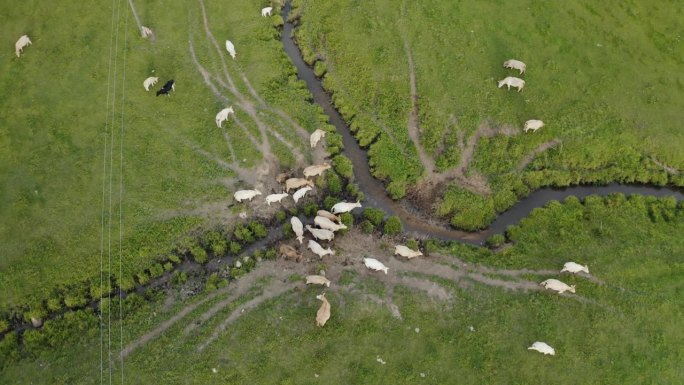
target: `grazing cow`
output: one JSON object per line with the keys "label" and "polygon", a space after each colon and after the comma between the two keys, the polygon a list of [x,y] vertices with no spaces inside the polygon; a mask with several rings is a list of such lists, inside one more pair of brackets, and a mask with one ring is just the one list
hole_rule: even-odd
{"label": "grazing cow", "polygon": [[315,297],[323,302],[317,312],[316,319],[316,326],[323,327],[330,317],[330,304],[325,297],[323,293]]}
{"label": "grazing cow", "polygon": [[300,253],[293,247],[289,245],[283,244],[279,247],[279,251],[280,255],[289,260],[295,260],[296,262],[300,262],[303,257],[301,253]]}
{"label": "grazing cow", "polygon": [[150,87],[154,86],[158,81],[158,77],[148,77],[148,78],[144,80],[143,85],[146,91],[149,91]]}
{"label": "grazing cow", "polygon": [[290,194],[286,193],[282,193],[278,194],[271,194],[267,196],[266,196],[265,200],[268,206],[269,205],[270,207],[270,203],[279,202],[284,198],[288,196]]}
{"label": "grazing cow", "polygon": [[168,95],[170,91],[174,90],[175,92],[175,83],[173,79],[168,81],[167,81],[162,88],[158,91],[157,90],[156,96],[158,96],[162,94]]}
{"label": "grazing cow", "polygon": [[325,163],[321,165],[314,165],[304,168],[303,173],[306,178],[309,178],[313,176],[321,175],[327,170],[331,168],[331,166],[329,163]]}
{"label": "grazing cow", "polygon": [[292,229],[293,231],[296,235],[297,239],[300,243],[300,244],[304,242],[303,241],[304,230],[302,222],[296,217],[292,217],[290,222],[291,222]]}
{"label": "grazing cow", "polygon": [[230,40],[226,40],[226,48],[228,52],[233,59],[235,59],[236,55],[236,53],[235,48],[233,44]]}
{"label": "grazing cow", "polygon": [[588,265],[583,266],[577,263],[573,262],[566,262],[560,272],[566,272],[573,273],[584,272],[589,275]]}
{"label": "grazing cow", "polygon": [[362,206],[358,200],[356,203],[340,202],[336,204],[332,207],[332,213],[335,214],[343,213],[352,211],[355,208],[361,208]]}
{"label": "grazing cow", "polygon": [[331,281],[326,278],[326,277],[319,275],[310,275],[306,277],[306,284],[312,284],[325,285],[326,287],[330,287]]}
{"label": "grazing cow", "polygon": [[33,45],[30,39],[27,35],[22,35],[17,41],[15,44],[15,53],[17,57],[21,57],[20,56],[22,52],[23,48],[29,45]]}
{"label": "grazing cow", "polygon": [[273,9],[273,7],[266,7],[261,10],[261,15],[262,17],[271,16],[271,13]]}
{"label": "grazing cow", "polygon": [[297,189],[301,187],[306,186],[312,187],[314,186],[313,182],[303,178],[290,178],[285,181],[286,188],[286,192],[288,192],[292,189]]}
{"label": "grazing cow", "polygon": [[225,108],[218,113],[215,118],[215,122],[220,129],[222,127],[222,123],[227,120],[229,115],[234,113],[233,107],[231,106],[226,108]]}
{"label": "grazing cow", "polygon": [[276,181],[279,183],[285,183],[286,180],[292,176],[292,172],[285,172],[278,174],[276,177]]}
{"label": "grazing cow", "polygon": [[309,240],[308,243],[307,248],[309,248],[312,252],[316,254],[322,259],[325,255],[329,254],[331,255],[335,255],[335,252],[330,248],[324,249],[320,244],[313,240]]}
{"label": "grazing cow", "polygon": [[544,126],[544,122],[540,120],[529,120],[525,122],[524,128],[524,132],[531,130],[534,132]]}
{"label": "grazing cow", "polygon": [[415,251],[405,246],[401,245],[397,245],[396,244],[394,253],[396,256],[396,254],[400,255],[409,259],[419,256],[421,256],[424,254],[420,251]]}
{"label": "grazing cow", "polygon": [[153,33],[151,29],[145,26],[141,26],[141,32],[142,38],[144,38],[146,39],[152,36]]}
{"label": "grazing cow", "polygon": [[234,193],[234,197],[237,202],[240,202],[244,200],[248,200],[251,201],[255,196],[263,194],[260,191],[255,189],[256,190],[241,190],[237,191]]}
{"label": "grazing cow", "polygon": [[316,216],[313,222],[323,229],[329,230],[334,232],[343,229],[347,229],[347,226],[343,224],[338,224],[325,217],[321,216]]}
{"label": "grazing cow", "polygon": [[325,218],[329,219],[338,223],[341,223],[341,218],[325,210],[318,210],[317,212],[317,216],[325,217]]}
{"label": "grazing cow", "polygon": [[295,202],[296,204],[300,198],[301,199],[307,192],[312,190],[312,187],[307,186],[297,190],[293,195],[293,198]]}
{"label": "grazing cow", "polygon": [[555,291],[561,294],[567,291],[572,292],[570,293],[575,293],[575,286],[573,285],[570,286],[558,280],[554,279],[547,279],[539,284],[547,289]]}
{"label": "grazing cow", "polygon": [[365,266],[369,269],[377,271],[383,271],[386,275],[388,271],[388,269],[386,266],[376,259],[372,258],[364,258],[363,261]]}
{"label": "grazing cow", "polygon": [[508,60],[503,63],[503,67],[508,68],[515,69],[519,70],[521,75],[525,72],[526,68],[526,64],[521,61],[513,59],[509,59],[511,60]]}
{"label": "grazing cow", "polygon": [[306,229],[317,239],[319,240],[323,240],[332,241],[334,238],[334,232],[330,231],[331,230],[320,229],[314,228],[309,225],[306,225]]}
{"label": "grazing cow", "polygon": [[310,138],[310,142],[311,148],[315,148],[317,143],[325,136],[326,132],[320,129],[316,129],[311,135]]}
{"label": "grazing cow", "polygon": [[500,88],[504,85],[506,85],[509,91],[511,86],[517,88],[518,88],[518,92],[522,91],[525,85],[525,81],[519,78],[515,77],[507,77],[502,80],[498,82],[498,88]]}
{"label": "grazing cow", "polygon": [[532,346],[528,347],[528,350],[534,350],[544,354],[545,355],[555,355],[555,351],[552,347],[547,344],[546,343],[537,341],[532,344]]}

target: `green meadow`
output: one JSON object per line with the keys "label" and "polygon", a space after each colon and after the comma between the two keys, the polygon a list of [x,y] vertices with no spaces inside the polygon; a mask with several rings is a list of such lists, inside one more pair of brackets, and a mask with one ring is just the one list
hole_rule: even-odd
{"label": "green meadow", "polygon": [[[378,383],[481,384],[535,383],[678,384],[683,374],[679,364],[682,353],[681,280],[684,244],[679,236],[684,229],[684,210],[669,200],[617,195],[605,198],[591,197],[584,202],[571,199],[542,207],[509,231],[509,245],[496,252],[459,244],[443,245],[432,249],[426,261],[468,275],[469,269],[490,268],[485,277],[508,282],[537,282],[553,276],[578,287],[576,296],[560,296],[551,292],[510,290],[467,278],[451,280],[424,273],[403,275],[437,285],[449,296],[445,300],[397,283],[390,297],[403,318],[395,318],[385,305],[369,300],[368,294],[387,299],[390,295],[382,275],[356,273],[349,267],[327,292],[333,314],[323,329],[313,324],[321,288],[295,288],[262,303],[255,310],[240,312],[251,300],[264,294],[277,278],[256,279],[238,300],[229,301],[208,317],[199,317],[228,298],[245,276],[211,298],[211,290],[191,300],[169,302],[162,293],[148,294],[152,302],[128,298],[123,311],[129,315],[122,326],[114,322],[111,327],[114,361],[112,378],[119,382],[122,370],[117,360],[120,329],[125,347],[191,304],[198,304],[170,327],[125,358],[123,369],[125,383],[308,383]],[[93,316],[84,315],[60,322],[81,328],[82,334],[55,341],[61,325],[49,320],[40,334],[24,338],[24,358],[3,369],[0,380],[11,383],[95,383],[100,378],[98,328]],[[556,273],[568,259],[588,265],[593,278]],[[533,341],[545,341],[556,349],[556,356],[544,356],[526,349]],[[242,315],[207,345],[207,338],[234,312]],[[264,262],[249,274],[256,274],[275,262]],[[301,279],[295,266],[290,282]],[[341,251],[339,258],[359,256]],[[525,268],[521,276],[510,275]],[[110,375],[105,362],[105,379]]]}
{"label": "green meadow", "polygon": [[[361,145],[368,148],[374,175],[386,182],[389,194],[397,198],[423,190],[421,182],[434,181],[440,185],[441,198],[432,209],[457,227],[471,230],[484,227],[496,216],[533,190],[546,186],[616,182],[682,186],[684,164],[682,114],[684,108],[683,45],[681,22],[684,11],[676,2],[627,1],[618,3],[583,1],[545,3],[534,1],[434,1],[344,0],[332,2],[296,0],[299,25],[296,35],[306,60],[314,65]],[[417,142],[409,137],[409,117],[414,106],[410,84],[409,55],[414,63],[418,128]],[[522,93],[497,88],[497,82],[507,76],[520,76],[527,83]],[[542,119],[546,126],[535,133],[522,133],[525,120]],[[504,61],[512,58],[526,62],[526,73],[501,67]],[[419,159],[419,147],[425,153],[425,160]]]}
{"label": "green meadow", "polygon": [[[0,26],[4,50],[0,55],[0,73],[2,116],[0,120],[0,217],[0,309],[43,299],[55,288],[90,279],[98,280],[103,256],[105,271],[110,269],[118,277],[120,255],[124,277],[132,275],[169,251],[176,239],[199,226],[230,225],[212,211],[232,203],[234,168],[225,166],[235,160],[246,169],[256,167],[265,157],[243,132],[263,140],[252,118],[236,107],[243,128],[228,120],[220,130],[214,122],[215,113],[237,99],[219,85],[218,90],[230,100],[219,99],[208,86],[193,61],[189,46],[192,41],[197,59],[210,73],[220,77],[223,72],[218,53],[205,33],[200,3],[155,1],[134,2],[143,24],[153,28],[154,40],[142,39],[127,2],[67,1],[55,6],[40,1],[26,1],[20,5],[5,1],[0,6]],[[259,115],[273,130],[268,134],[276,160],[286,167],[294,164],[293,152],[272,134],[279,133],[297,149],[308,144],[296,138],[269,108],[287,111],[292,120],[311,132],[319,125],[319,110],[305,100],[309,96],[281,48],[276,27],[281,17],[260,18],[258,0],[232,4],[216,1],[205,1],[208,21],[238,92],[255,104],[243,75],[265,103],[258,106]],[[28,34],[34,44],[25,48],[19,59],[10,47],[22,34]],[[168,79],[175,79],[175,90],[169,97],[153,95]],[[233,61],[222,48],[226,39],[234,41],[239,57]],[[159,76],[159,83],[146,93],[141,83],[148,76]]]}

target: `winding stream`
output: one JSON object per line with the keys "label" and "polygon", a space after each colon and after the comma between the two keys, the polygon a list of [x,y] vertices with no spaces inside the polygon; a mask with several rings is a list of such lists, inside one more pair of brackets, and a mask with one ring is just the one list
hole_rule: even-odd
{"label": "winding stream", "polygon": [[682,191],[670,188],[640,185],[627,185],[613,184],[602,186],[576,186],[558,189],[546,188],[536,191],[520,201],[514,207],[499,215],[489,228],[478,232],[466,232],[448,228],[436,223],[409,207],[405,199],[401,201],[394,201],[387,195],[385,187],[382,182],[371,175],[367,153],[361,148],[337,110],[333,107],[330,95],[326,92],[312,70],[303,60],[301,52],[292,37],[294,25],[286,20],[292,5],[288,1],[284,6],[281,14],[285,22],[281,40],[285,51],[295,65],[300,79],[304,80],[316,103],[320,105],[329,118],[330,123],[334,126],[343,139],[344,147],[343,154],[352,161],[355,181],[365,196],[364,206],[378,207],[390,215],[395,215],[401,218],[406,234],[420,238],[428,237],[444,240],[456,240],[473,244],[481,244],[489,235],[504,232],[509,225],[516,224],[530,213],[534,208],[541,207],[551,200],[561,200],[569,196],[581,198],[591,195],[607,195],[613,193],[652,195],[655,196],[674,196],[679,200],[684,199]]}

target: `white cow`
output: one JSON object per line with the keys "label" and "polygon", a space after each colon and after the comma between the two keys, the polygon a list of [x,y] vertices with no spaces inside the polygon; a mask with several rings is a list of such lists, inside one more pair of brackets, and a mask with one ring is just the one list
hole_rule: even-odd
{"label": "white cow", "polygon": [[300,244],[304,242],[303,241],[304,230],[302,222],[296,217],[292,217],[290,222],[291,222],[292,229],[293,231],[296,235],[297,239],[300,243]]}
{"label": "white cow", "polygon": [[517,60],[513,59],[509,59],[511,60],[508,60],[503,63],[503,67],[508,68],[515,69],[519,70],[521,75],[525,72],[526,68],[526,66],[524,62]]}
{"label": "white cow", "polygon": [[17,57],[20,57],[20,55],[24,47],[29,46],[27,45],[32,45],[32,43],[30,39],[27,35],[22,35],[17,41],[15,44],[15,52]]}
{"label": "white cow", "polygon": [[351,211],[355,208],[361,208],[362,206],[358,200],[356,203],[340,202],[336,204],[332,207],[332,213],[335,214],[350,212]]}
{"label": "white cow", "polygon": [[423,255],[424,254],[420,251],[415,251],[411,249],[408,247],[401,245],[397,245],[396,244],[394,253],[396,256],[396,254],[400,255],[409,259]]}
{"label": "white cow", "polygon": [[338,223],[341,223],[341,218],[325,210],[318,210],[317,212],[317,216],[325,217],[325,218],[329,219]]}
{"label": "white cow", "polygon": [[328,162],[320,165],[314,165],[304,168],[303,173],[306,178],[308,178],[314,176],[321,175],[327,170],[331,168],[331,166]]}
{"label": "white cow", "polygon": [[523,88],[525,84],[525,81],[519,78],[515,77],[507,77],[502,80],[498,82],[498,88],[500,88],[504,85],[506,85],[509,91],[511,86],[517,88],[518,88],[518,92],[522,91]]}
{"label": "white cow", "polygon": [[306,277],[306,284],[310,284],[325,285],[326,287],[330,287],[331,281],[326,278],[326,277],[319,275],[310,275]]}
{"label": "white cow", "polygon": [[307,248],[309,248],[312,252],[316,254],[322,259],[325,255],[329,254],[331,255],[335,255],[335,252],[329,247],[325,250],[320,244],[313,240],[309,240],[308,243]]}
{"label": "white cow", "polygon": [[286,191],[288,192],[292,189],[297,189],[301,187],[306,186],[312,187],[314,186],[313,182],[303,178],[288,178],[285,183],[286,187]]}
{"label": "white cow", "polygon": [[149,91],[150,87],[154,86],[158,81],[158,77],[148,77],[148,78],[144,80],[143,85],[146,91]]}
{"label": "white cow", "polygon": [[153,33],[151,29],[145,26],[141,26],[141,34],[143,38],[147,38],[152,36]]}
{"label": "white cow", "polygon": [[588,266],[586,265],[583,266],[577,263],[573,262],[566,262],[560,272],[563,273],[561,272],[577,273],[582,271],[586,273],[587,274],[589,274]]}
{"label": "white cow", "polygon": [[525,122],[524,129],[525,132],[531,130],[534,132],[544,126],[544,122],[540,120],[529,120]]}
{"label": "white cow", "polygon": [[230,40],[226,40],[226,48],[228,52],[233,59],[235,59],[236,55],[236,53],[235,48],[233,44]]}
{"label": "white cow", "polygon": [[364,258],[363,261],[364,261],[364,265],[369,269],[377,271],[383,271],[387,275],[388,269],[386,266],[376,259],[372,258]]}
{"label": "white cow", "polygon": [[313,222],[323,229],[326,229],[334,232],[343,229],[347,229],[347,226],[343,224],[338,224],[325,217],[321,216],[316,216]]}
{"label": "white cow", "polygon": [[231,106],[226,108],[225,108],[218,113],[217,114],[215,118],[215,122],[220,129],[222,127],[222,123],[227,120],[229,115],[234,113],[233,107]]}
{"label": "white cow", "polygon": [[290,195],[287,193],[282,193],[278,194],[271,194],[265,197],[266,204],[270,206],[270,203],[279,202],[284,198]]}
{"label": "white cow", "polygon": [[262,17],[271,16],[271,13],[273,9],[273,7],[266,7],[261,10],[261,15]]}
{"label": "white cow", "polygon": [[334,238],[334,232],[324,229],[320,229],[314,228],[309,225],[306,225],[306,229],[317,239],[319,240],[323,240],[332,241]]}
{"label": "white cow", "polygon": [[259,190],[253,189],[255,190],[241,190],[237,191],[234,193],[234,197],[236,201],[240,202],[244,200],[250,200],[256,196],[262,194]]}
{"label": "white cow", "polygon": [[554,279],[547,279],[539,284],[547,289],[555,291],[561,294],[567,291],[572,292],[570,293],[575,293],[575,285],[570,286],[558,280]]}
{"label": "white cow", "polygon": [[537,341],[532,344],[532,346],[528,347],[528,350],[534,350],[544,354],[545,355],[555,355],[555,350],[550,346],[544,342],[541,342]]}
{"label": "white cow", "polygon": [[317,144],[320,140],[322,138],[325,136],[326,132],[320,129],[316,129],[311,135],[310,138],[310,142],[311,148],[315,148]]}
{"label": "white cow", "polygon": [[295,202],[296,204],[300,198],[301,199],[307,192],[312,190],[312,187],[308,186],[307,186],[297,190],[293,195],[293,198]]}
{"label": "white cow", "polygon": [[315,297],[323,302],[317,312],[316,319],[316,325],[322,328],[330,317],[330,304],[325,297],[323,293]]}

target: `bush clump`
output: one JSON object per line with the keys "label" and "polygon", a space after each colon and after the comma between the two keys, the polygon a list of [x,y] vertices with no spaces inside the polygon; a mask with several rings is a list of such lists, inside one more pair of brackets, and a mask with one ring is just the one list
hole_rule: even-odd
{"label": "bush clump", "polygon": [[403,226],[399,217],[395,216],[390,216],[386,221],[383,228],[383,233],[386,235],[396,235],[402,232]]}
{"label": "bush clump", "polygon": [[363,212],[363,218],[367,219],[369,221],[375,226],[379,226],[382,222],[384,218],[385,214],[383,210],[375,208],[366,208]]}
{"label": "bush clump", "polygon": [[351,179],[353,175],[353,165],[350,159],[343,155],[338,155],[333,158],[332,163],[334,171],[341,176],[347,179]]}

